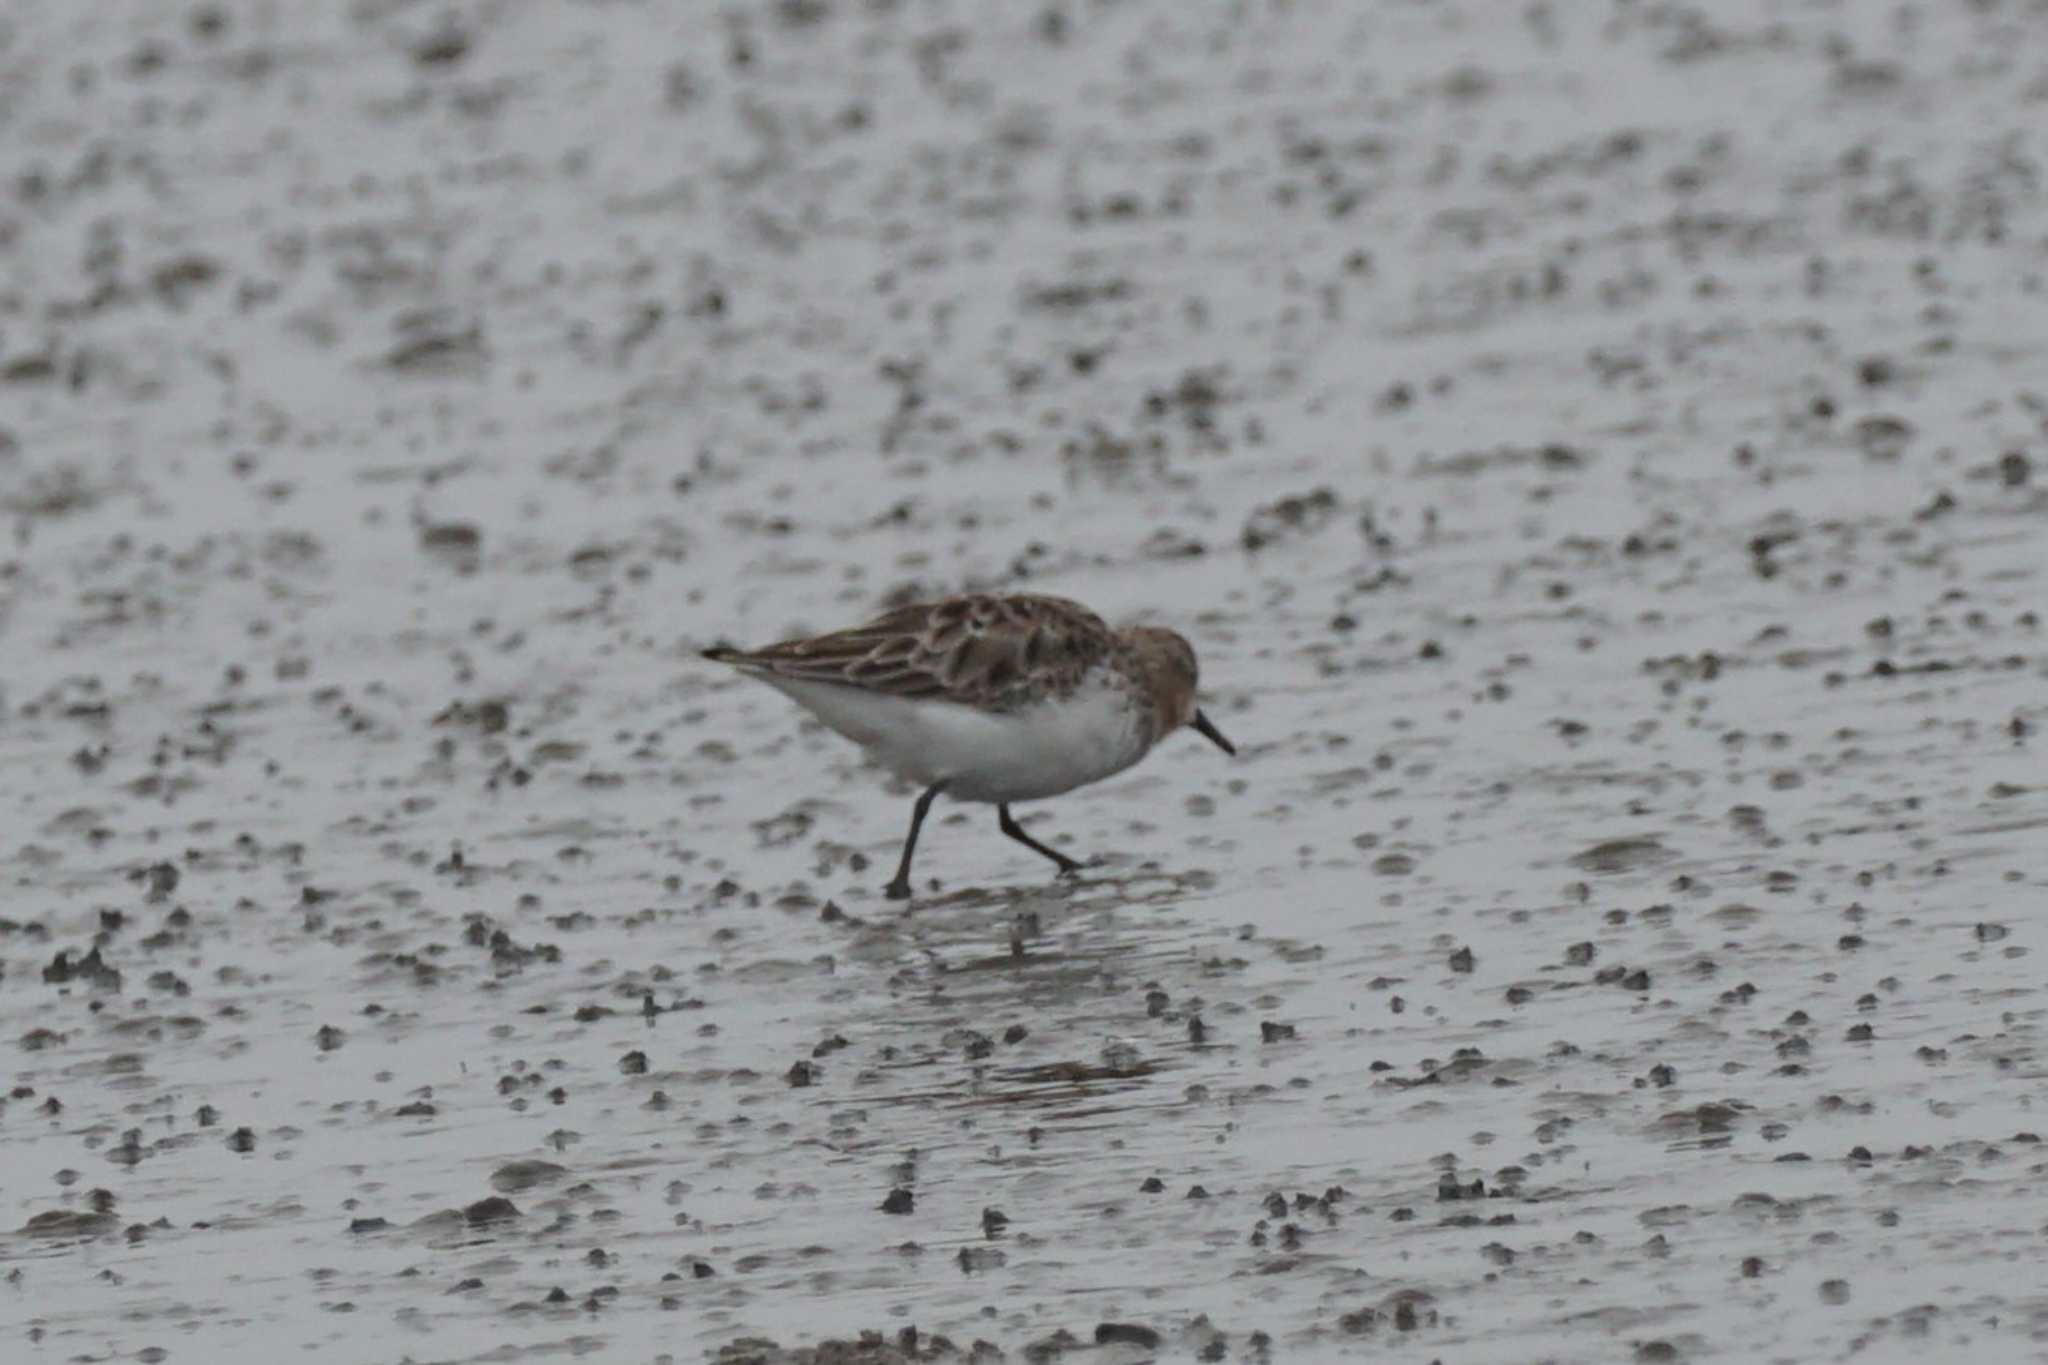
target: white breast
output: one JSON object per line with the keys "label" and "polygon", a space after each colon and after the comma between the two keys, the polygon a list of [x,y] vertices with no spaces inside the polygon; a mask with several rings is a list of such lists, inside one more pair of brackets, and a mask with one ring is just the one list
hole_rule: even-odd
{"label": "white breast", "polygon": [[947,795],[957,800],[996,803],[1020,802],[1054,796],[1119,772],[1137,762],[1151,745],[1143,711],[1127,691],[1096,674],[1069,696],[1000,715],[945,701],[904,699],[844,686],[758,675],[804,706],[830,728],[864,746],[885,766],[921,786],[945,781]]}

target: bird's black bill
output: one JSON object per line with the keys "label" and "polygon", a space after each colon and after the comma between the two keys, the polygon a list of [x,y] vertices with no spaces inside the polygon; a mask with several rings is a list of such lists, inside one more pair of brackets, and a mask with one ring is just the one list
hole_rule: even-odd
{"label": "bird's black bill", "polygon": [[1235,746],[1225,737],[1201,711],[1197,710],[1191,724],[1200,733],[1229,755],[1234,756],[1236,752]]}

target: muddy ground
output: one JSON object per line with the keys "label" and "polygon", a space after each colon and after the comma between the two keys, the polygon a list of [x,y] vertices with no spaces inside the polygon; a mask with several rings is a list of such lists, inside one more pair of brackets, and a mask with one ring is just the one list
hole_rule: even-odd
{"label": "muddy ground", "polygon": [[[2026,1360],[2048,1354],[2040,937],[2048,422],[2048,7],[2012,0],[1963,5],[826,0],[711,5],[69,0],[0,15],[0,867],[0,1354],[17,1361],[1055,1359],[1582,1361]],[[695,657],[968,586],[1053,591],[1188,632],[1236,762],[1184,735],[1121,779],[1030,810],[1030,829],[1092,864],[1066,884],[974,807],[941,807],[908,909],[881,898],[911,797],[782,700]]]}

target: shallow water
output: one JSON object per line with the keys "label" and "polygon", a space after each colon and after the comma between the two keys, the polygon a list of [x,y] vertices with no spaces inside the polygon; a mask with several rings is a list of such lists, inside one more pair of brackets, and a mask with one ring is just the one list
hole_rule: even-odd
{"label": "shallow water", "polygon": [[[6,1359],[387,1360],[907,1358],[984,1348],[1012,1359],[1809,1360],[2041,1359],[2041,985],[2043,447],[2039,14],[2029,7],[1057,3],[1013,10],[929,0],[656,6],[75,3],[14,11],[0,27],[0,511],[0,798],[13,815],[0,943]],[[910,909],[881,898],[912,798],[772,692],[697,661],[700,647],[841,625],[894,600],[967,586],[1050,590],[1187,631],[1237,761],[1178,736],[1127,776],[1028,811],[1032,832],[1094,863],[1060,883],[976,806],[936,810]]]}

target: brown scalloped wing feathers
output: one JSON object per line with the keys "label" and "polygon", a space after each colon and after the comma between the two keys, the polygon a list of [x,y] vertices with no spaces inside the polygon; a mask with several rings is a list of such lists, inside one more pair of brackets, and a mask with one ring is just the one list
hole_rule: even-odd
{"label": "brown scalloped wing feathers", "polygon": [[720,661],[769,675],[852,686],[909,699],[944,699],[993,710],[1007,709],[1027,699],[1034,675],[1050,676],[1056,694],[1071,690],[1091,666],[1109,657],[1113,633],[1095,613],[1068,599],[1031,595],[971,595],[900,607],[858,627],[821,636],[782,642],[752,652],[718,652]]}

